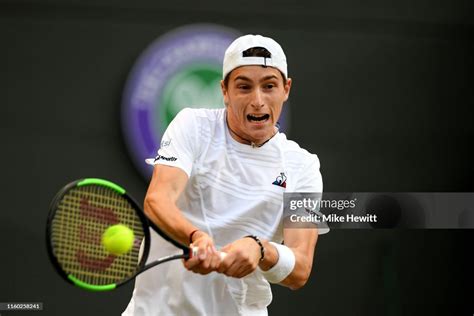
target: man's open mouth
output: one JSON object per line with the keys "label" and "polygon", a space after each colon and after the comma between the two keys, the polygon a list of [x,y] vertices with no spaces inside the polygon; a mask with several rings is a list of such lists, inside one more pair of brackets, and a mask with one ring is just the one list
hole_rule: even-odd
{"label": "man's open mouth", "polygon": [[248,120],[251,121],[260,122],[268,120],[270,116],[269,114],[257,115],[248,114],[247,117]]}

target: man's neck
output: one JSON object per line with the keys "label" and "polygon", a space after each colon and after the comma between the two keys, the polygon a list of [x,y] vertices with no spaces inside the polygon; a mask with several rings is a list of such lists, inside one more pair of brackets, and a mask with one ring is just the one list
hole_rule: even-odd
{"label": "man's neck", "polygon": [[226,123],[232,138],[238,142],[244,144],[250,145],[254,148],[260,147],[264,145],[278,133],[278,129],[275,125],[274,130],[271,136],[261,142],[255,142],[241,136],[231,128],[226,115]]}

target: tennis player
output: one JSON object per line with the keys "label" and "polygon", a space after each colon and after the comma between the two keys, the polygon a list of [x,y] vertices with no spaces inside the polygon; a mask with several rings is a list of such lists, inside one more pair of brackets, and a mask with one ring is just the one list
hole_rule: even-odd
{"label": "tennis player", "polygon": [[[322,180],[317,156],[309,153],[278,131],[278,122],[284,102],[288,99],[292,83],[288,76],[286,57],[280,45],[272,39],[256,35],[246,35],[236,39],[225,52],[221,85],[225,105],[224,109],[183,109],[170,124],[164,135],[156,158],[146,160],[155,167],[143,207],[148,217],[173,238],[181,243],[199,248],[198,255],[180,264],[166,264],[137,277],[132,299],[123,315],[267,315],[267,307],[273,299],[269,282],[295,289],[302,287],[307,281],[311,272],[318,233],[317,229],[283,229],[283,192],[322,192]],[[149,261],[177,251],[153,231]],[[226,259],[220,260],[217,249],[227,253]]]}

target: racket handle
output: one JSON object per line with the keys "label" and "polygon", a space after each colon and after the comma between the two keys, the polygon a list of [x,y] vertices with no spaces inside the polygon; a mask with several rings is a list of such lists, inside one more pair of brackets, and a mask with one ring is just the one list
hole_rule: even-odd
{"label": "racket handle", "polygon": [[[198,249],[200,248],[196,247],[192,247],[191,252],[192,250],[192,257],[197,256],[198,254]],[[227,253],[219,251],[218,252],[221,259],[222,261],[227,255]]]}

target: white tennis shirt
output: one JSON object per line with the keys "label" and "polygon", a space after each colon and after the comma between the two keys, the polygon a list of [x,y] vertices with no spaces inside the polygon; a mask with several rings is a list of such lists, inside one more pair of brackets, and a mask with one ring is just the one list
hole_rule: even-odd
{"label": "white tennis shirt", "polygon": [[[250,234],[256,235],[263,239],[280,243],[283,239],[283,229],[281,221],[283,213],[283,192],[322,192],[322,180],[317,156],[301,148],[294,142],[286,139],[285,133],[278,133],[260,148],[239,143],[232,138],[227,126],[225,109],[186,109],[182,110],[170,124],[164,135],[156,158],[147,160],[151,164],[160,164],[178,167],[185,171],[189,178],[186,187],[177,204],[188,220],[211,236],[218,248]],[[132,298],[123,315],[267,315],[267,307],[272,299],[270,285],[258,270],[242,279],[231,278],[215,272],[204,276],[187,271],[180,262],[169,262],[147,271],[137,277]],[[176,248],[151,230],[151,245],[149,261],[178,252]]]}

